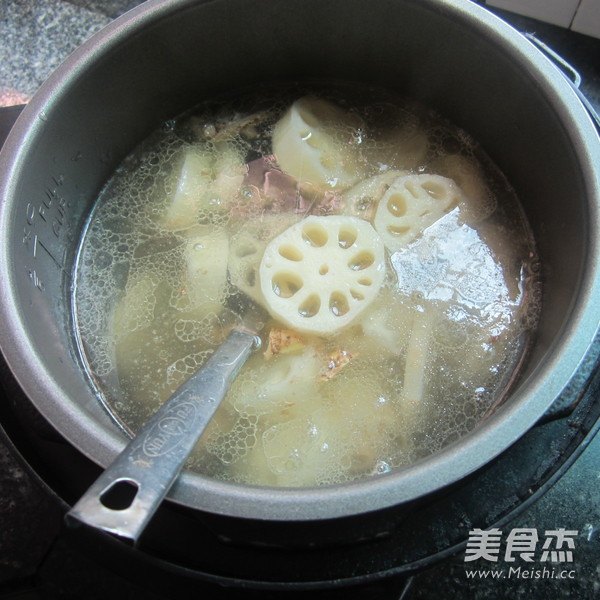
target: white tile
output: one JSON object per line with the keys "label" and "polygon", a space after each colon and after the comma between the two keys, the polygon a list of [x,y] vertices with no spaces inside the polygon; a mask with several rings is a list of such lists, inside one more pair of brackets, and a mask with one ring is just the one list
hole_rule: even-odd
{"label": "white tile", "polygon": [[[569,27],[579,4],[580,0],[487,0],[486,4],[496,7],[501,8],[556,25],[564,27]],[[592,3],[598,4],[598,0],[592,0]]]}
{"label": "white tile", "polygon": [[581,0],[581,2],[574,18],[571,28],[575,31],[600,38],[600,0]]}

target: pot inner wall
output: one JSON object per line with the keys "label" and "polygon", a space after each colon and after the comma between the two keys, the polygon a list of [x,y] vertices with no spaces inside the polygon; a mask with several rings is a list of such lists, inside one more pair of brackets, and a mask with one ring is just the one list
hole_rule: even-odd
{"label": "pot inner wall", "polygon": [[[598,142],[586,128],[582,107],[574,106],[565,83],[518,35],[482,9],[466,2],[383,0],[375,4],[359,0],[223,1],[149,3],[118,20],[73,55],[41,89],[17,124],[3,152],[2,246],[7,260],[1,300],[9,321],[2,333],[2,349],[28,395],[63,435],[94,460],[105,466],[124,444],[124,438],[102,409],[79,364],[71,330],[69,300],[73,262],[82,226],[104,183],[125,155],[161,122],[218,93],[264,82],[323,79],[373,83],[412,97],[433,108],[471,134],[501,168],[518,193],[535,234],[543,270],[544,294],[541,324],[527,364],[509,402],[462,446],[478,444],[482,452],[457,467],[462,449],[449,451],[412,469],[413,475],[400,473],[368,483],[345,487],[334,508],[327,491],[285,493],[246,489],[186,474],[172,492],[177,500],[194,507],[229,514],[266,518],[307,519],[362,512],[416,497],[459,478],[499,453],[535,422],[568,381],[592,338],[599,318],[589,308],[597,277],[594,261],[598,168]],[[430,468],[437,462],[425,481],[417,471]],[[258,498],[269,500],[257,510]]]}

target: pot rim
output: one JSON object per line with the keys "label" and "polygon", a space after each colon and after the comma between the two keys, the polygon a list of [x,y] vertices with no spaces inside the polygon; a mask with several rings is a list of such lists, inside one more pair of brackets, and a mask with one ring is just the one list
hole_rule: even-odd
{"label": "pot rim", "polygon": [[[222,515],[267,520],[299,521],[342,517],[369,512],[414,500],[447,486],[477,470],[497,456],[525,433],[523,423],[535,424],[576,373],[594,339],[600,320],[600,304],[591,300],[600,297],[598,246],[600,191],[600,157],[600,139],[588,114],[560,71],[530,42],[509,25],[485,9],[467,0],[422,0],[421,5],[461,22],[472,31],[496,44],[536,82],[552,105],[578,152],[583,179],[589,192],[588,251],[579,300],[580,310],[574,310],[553,345],[563,347],[565,352],[549,354],[542,376],[528,381],[492,417],[455,443],[439,452],[404,469],[356,482],[316,488],[272,488],[234,484],[215,480],[191,472],[184,472],[169,493],[169,498],[186,506]],[[44,366],[30,348],[14,288],[14,276],[10,268],[11,249],[5,235],[0,242],[0,255],[8,258],[0,263],[0,311],[4,316],[0,325],[0,345],[7,362],[24,391],[55,428],[90,459],[106,468],[127,443],[114,427],[91,420],[83,408],[65,400],[65,392],[51,376],[41,381],[30,374],[45,372]],[[79,48],[49,77],[21,114],[0,155],[0,232],[10,224],[10,207],[16,175],[23,166],[44,112],[55,103],[57,90],[69,85],[94,62],[128,38],[161,19],[198,2],[191,0],[150,0],[113,21]],[[424,482],[423,469],[429,474]],[[47,400],[42,407],[40,397]]]}

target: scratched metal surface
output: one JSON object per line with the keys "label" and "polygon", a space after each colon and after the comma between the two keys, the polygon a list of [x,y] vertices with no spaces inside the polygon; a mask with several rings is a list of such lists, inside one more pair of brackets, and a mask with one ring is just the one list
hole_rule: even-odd
{"label": "scratched metal surface", "polygon": [[[412,600],[440,597],[440,589],[444,598],[576,598],[584,600],[600,596],[600,436],[596,437],[565,476],[536,503],[502,529],[506,533],[517,527],[538,531],[541,537],[545,531],[563,527],[580,532],[575,541],[572,566],[576,578],[561,581],[539,577],[497,580],[467,578],[463,553],[415,576],[408,588],[398,586],[396,595],[387,588],[384,596]],[[78,554],[63,543],[51,545],[62,517],[56,506],[28,475],[6,445],[0,442],[0,598],[52,598],[60,596],[99,598],[118,590],[128,598],[159,599],[163,597],[146,589],[141,590],[122,576],[111,573]],[[0,107],[26,102],[55,67],[84,40],[115,17],[138,4],[135,0],[0,0]],[[501,11],[495,11],[521,30],[534,33],[557,50],[580,71],[583,77],[582,89],[593,104],[600,110],[600,41]],[[228,591],[218,597],[237,598],[255,597],[251,594]],[[377,598],[377,589],[372,589],[360,597]],[[489,566],[479,561],[480,569]],[[261,599],[272,595],[260,594]]]}

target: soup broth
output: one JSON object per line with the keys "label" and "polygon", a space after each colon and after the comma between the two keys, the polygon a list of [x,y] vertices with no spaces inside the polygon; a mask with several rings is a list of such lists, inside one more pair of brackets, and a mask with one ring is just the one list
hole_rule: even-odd
{"label": "soup broth", "polygon": [[127,158],[102,191],[86,227],[78,257],[73,298],[75,326],[85,364],[101,400],[123,429],[134,434],[183,381],[194,373],[253,305],[263,312],[262,347],[249,358],[188,462],[189,469],[214,477],[243,483],[278,486],[312,486],[350,481],[400,468],[435,452],[466,435],[504,397],[539,315],[540,293],[535,245],[513,189],[474,140],[433,111],[380,89],[294,85],[207,102],[156,131]]}

